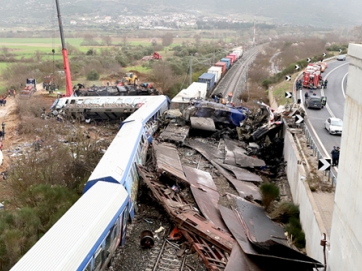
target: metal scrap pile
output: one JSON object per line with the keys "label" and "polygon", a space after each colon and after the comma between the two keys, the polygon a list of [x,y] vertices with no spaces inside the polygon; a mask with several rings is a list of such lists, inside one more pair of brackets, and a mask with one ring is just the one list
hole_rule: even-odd
{"label": "metal scrap pile", "polygon": [[239,140],[254,141],[258,140],[273,130],[275,135],[279,130],[275,128],[281,128],[282,121],[279,114],[273,111],[269,106],[262,102],[257,102],[259,108],[249,113],[246,118],[237,129],[238,135]]}
{"label": "metal scrap pile", "polygon": [[[200,154],[209,164],[208,168],[213,168],[210,172],[199,169],[199,162],[190,167],[181,162],[179,151],[174,144],[154,141],[152,145],[153,153],[152,165],[138,167],[141,178],[150,190],[154,199],[164,207],[174,224],[180,231],[184,237],[200,256],[208,270],[225,270],[229,271],[246,270],[291,270],[304,271],[311,270],[316,267],[324,267],[321,263],[294,249],[291,243],[284,234],[284,228],[270,220],[260,205],[261,197],[257,184],[262,182],[262,178],[253,172],[266,166],[265,161],[248,155],[253,148],[264,154],[269,151],[273,155],[280,155],[279,145],[271,143],[261,148],[231,139],[225,139],[213,145],[207,144],[207,140],[200,138],[194,139],[186,138],[185,145],[190,149]],[[213,179],[218,175],[223,176],[237,190],[237,195],[228,193],[220,193]],[[193,199],[189,199],[191,194]]]}
{"label": "metal scrap pile", "polygon": [[277,109],[278,114],[282,115],[284,120],[289,128],[299,128],[299,125],[302,123],[305,116],[305,111],[303,107],[299,104],[290,104],[292,105],[285,106],[281,106]]}

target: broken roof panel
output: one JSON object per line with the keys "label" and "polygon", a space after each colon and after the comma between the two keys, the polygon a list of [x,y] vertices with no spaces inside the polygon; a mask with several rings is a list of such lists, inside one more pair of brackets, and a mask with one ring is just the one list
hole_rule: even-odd
{"label": "broken roof panel", "polygon": [[214,119],[208,118],[194,117],[190,117],[191,127],[195,129],[203,130],[208,131],[216,131],[215,124],[213,120]]}
{"label": "broken roof panel", "polygon": [[238,243],[235,243],[232,250],[230,257],[224,270],[225,271],[261,271],[266,270],[257,266],[242,250]]}
{"label": "broken roof panel", "polygon": [[240,181],[236,179],[224,169],[218,163],[214,161],[210,161],[216,169],[230,182],[231,182],[241,197],[249,199],[253,199],[257,201],[261,201],[261,195],[259,189],[255,184],[247,182]]}
{"label": "broken roof panel", "polygon": [[160,133],[159,140],[160,138],[163,142],[164,141],[179,143],[183,143],[187,137],[189,133],[190,127],[188,126],[180,126],[176,124],[172,123],[171,122],[161,134]]}
{"label": "broken roof panel", "polygon": [[209,172],[207,172],[194,168],[187,166],[184,165],[183,168],[188,182],[193,185],[197,187],[199,187],[208,188],[217,192],[217,188]]}
{"label": "broken roof panel", "polygon": [[187,178],[191,185],[191,189],[192,193],[201,212],[206,218],[215,224],[215,226],[227,232],[229,232],[221,217],[220,213],[218,209],[219,193],[217,192],[217,188],[212,179],[211,175],[207,172],[186,166],[183,166],[185,174]]}
{"label": "broken roof panel", "polygon": [[162,174],[167,173],[175,177],[182,182],[187,182],[186,178],[184,174],[181,162],[176,148],[173,144],[165,143],[157,143],[155,140],[152,145],[153,147],[157,171]]}
{"label": "broken roof panel", "polygon": [[[227,164],[234,165],[236,164],[242,167],[251,167],[249,168],[260,167],[265,166],[265,162],[262,160],[257,158],[251,157],[246,155],[246,152],[244,148],[240,147],[240,142],[224,139],[225,145],[225,150],[228,155],[229,155],[230,159],[225,159],[225,163]],[[235,159],[235,164],[233,161],[231,157],[230,152],[233,152]]]}
{"label": "broken roof panel", "polygon": [[241,199],[236,199],[237,207],[237,211],[239,212],[242,219],[245,223],[246,228],[245,231],[250,241],[256,242],[260,243],[265,242],[271,239],[275,241],[284,245],[288,245],[287,240],[284,234],[284,230],[281,226],[277,224],[267,217],[265,212],[263,208],[251,203]]}
{"label": "broken roof panel", "polygon": [[245,169],[230,165],[226,164],[222,164],[220,163],[219,165],[228,170],[232,172],[235,176],[237,180],[247,181],[254,182],[262,182],[262,180],[260,176],[249,171]]}
{"label": "broken roof panel", "polygon": [[[250,241],[243,230],[245,228],[243,221],[238,212],[219,205],[220,212],[226,224],[236,240],[244,252],[253,257],[251,259],[259,266],[266,270],[291,271],[289,270],[298,271],[310,271],[314,268],[319,267],[324,267],[321,263],[299,252],[285,246],[284,248],[294,251],[293,257],[288,258],[284,250],[281,256],[272,255],[274,254],[279,254],[282,245],[273,247],[265,243],[265,249],[261,249],[261,247],[253,245],[255,243]],[[265,226],[266,231],[269,229]]]}
{"label": "broken roof panel", "polygon": [[210,161],[212,160],[219,159],[224,160],[225,155],[219,150],[216,147],[212,146],[209,144],[204,143],[198,140],[190,139],[188,140],[187,140],[185,144],[191,148],[195,149],[196,150],[203,155],[206,159]]}

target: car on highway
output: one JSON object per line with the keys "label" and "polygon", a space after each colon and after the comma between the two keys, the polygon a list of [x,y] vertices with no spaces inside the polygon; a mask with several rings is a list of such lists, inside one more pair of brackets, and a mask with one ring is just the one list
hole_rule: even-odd
{"label": "car on highway", "polygon": [[343,122],[342,120],[338,118],[334,118],[330,117],[325,122],[325,129],[331,134],[337,135],[341,135],[342,134]]}
{"label": "car on highway", "polygon": [[345,61],[346,59],[346,55],[339,55],[337,58],[338,61]]}
{"label": "car on highway", "polygon": [[323,107],[322,100],[323,99],[319,96],[312,95],[305,99],[305,106],[308,108],[322,109]]}

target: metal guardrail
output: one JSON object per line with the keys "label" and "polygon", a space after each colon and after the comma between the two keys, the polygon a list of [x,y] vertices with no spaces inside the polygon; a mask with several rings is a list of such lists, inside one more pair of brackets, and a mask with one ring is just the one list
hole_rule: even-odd
{"label": "metal guardrail", "polygon": [[[315,141],[313,135],[309,130],[306,124],[305,123],[302,125],[301,126],[305,134],[307,141],[308,144],[313,151],[313,155],[316,156],[317,156],[318,160],[324,158],[324,153],[319,150],[318,146]],[[327,181],[331,181],[332,182],[332,186],[336,186],[337,180],[337,176],[332,172],[334,171],[330,170],[328,172],[328,177]],[[326,172],[324,172],[324,177],[326,174]]]}

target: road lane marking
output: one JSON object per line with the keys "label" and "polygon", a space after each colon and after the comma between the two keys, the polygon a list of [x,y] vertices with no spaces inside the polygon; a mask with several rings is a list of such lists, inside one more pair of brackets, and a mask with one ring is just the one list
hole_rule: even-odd
{"label": "road lane marking", "polygon": [[348,71],[342,79],[341,85],[342,93],[344,97],[345,99],[346,97],[345,93],[344,84],[343,83],[346,78],[348,74]]}
{"label": "road lane marking", "polygon": [[[343,64],[339,66],[338,66],[333,69],[325,76],[325,80],[327,79],[330,74],[341,67],[349,64],[349,62],[347,62]],[[328,103],[327,101],[326,108],[329,113],[331,117],[335,118],[335,116],[330,108],[328,104]],[[324,92],[324,88],[322,88],[321,91],[321,95],[324,96],[325,96]],[[342,85],[343,83],[343,78],[342,80]]]}

